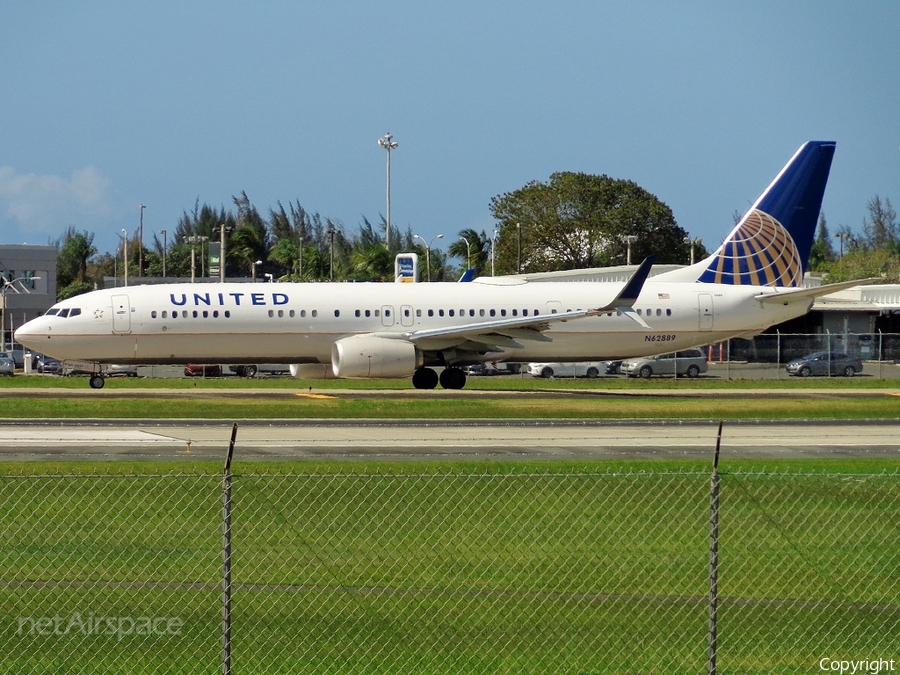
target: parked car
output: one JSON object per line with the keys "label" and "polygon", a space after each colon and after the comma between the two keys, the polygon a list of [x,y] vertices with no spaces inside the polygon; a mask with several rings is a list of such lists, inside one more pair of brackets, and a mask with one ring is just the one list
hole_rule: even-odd
{"label": "parked car", "polygon": [[15,367],[20,369],[24,367],[24,348],[20,345],[13,345],[7,344],[4,350],[7,355],[12,358],[15,364]]}
{"label": "parked car", "polygon": [[606,374],[612,375],[616,375],[621,373],[621,369],[622,361],[608,361],[604,362],[605,370]]}
{"label": "parked car", "polygon": [[690,378],[698,377],[702,373],[707,372],[708,368],[706,356],[700,349],[688,349],[682,351],[649,357],[643,357],[622,361],[621,371],[630,377],[638,377],[649,378],[654,375],[671,375],[686,376]]}
{"label": "parked car", "polygon": [[8,352],[0,352],[0,375],[6,375],[11,376],[14,374],[15,366],[15,362]]}
{"label": "parked car", "polygon": [[62,375],[62,363],[57,359],[45,355],[41,355],[38,360],[36,369],[38,373],[45,374],[49,374]]}
{"label": "parked car", "polygon": [[572,363],[550,362],[528,363],[528,371],[532,376],[545,378],[556,377],[582,377],[595,378],[606,371],[607,365],[603,362],[576,362]]}
{"label": "parked car", "polygon": [[839,353],[820,351],[793,360],[786,364],[786,370],[788,374],[803,377],[814,375],[841,375],[849,377],[862,372],[863,368],[862,361],[858,358],[850,356],[844,353]]}
{"label": "parked car", "polygon": [[276,375],[282,375],[290,372],[290,366],[287,364],[252,364],[248,365],[233,365],[229,366],[229,370],[239,376],[251,378],[259,374]]}
{"label": "parked car", "polygon": [[187,364],[184,368],[184,375],[190,377],[195,377],[199,376],[206,377],[218,377],[222,375],[222,369],[220,365],[206,364]]}
{"label": "parked car", "polygon": [[104,367],[103,372],[106,377],[126,376],[129,377],[137,377],[138,373],[136,365],[110,364]]}

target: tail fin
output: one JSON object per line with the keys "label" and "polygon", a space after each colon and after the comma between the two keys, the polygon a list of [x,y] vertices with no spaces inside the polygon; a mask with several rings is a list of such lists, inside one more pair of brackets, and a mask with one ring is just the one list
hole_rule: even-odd
{"label": "tail fin", "polygon": [[835,148],[835,142],[809,141],[800,148],[712,256],[694,266],[699,276],[695,277],[699,282],[742,285],[799,287],[808,262],[823,197]]}

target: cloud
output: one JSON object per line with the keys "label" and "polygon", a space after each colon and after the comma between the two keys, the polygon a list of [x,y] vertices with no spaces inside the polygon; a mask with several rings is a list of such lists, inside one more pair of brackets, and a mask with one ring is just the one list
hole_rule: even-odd
{"label": "cloud", "polygon": [[20,174],[12,167],[4,166],[0,168],[0,202],[5,208],[5,216],[34,231],[58,233],[69,224],[77,225],[79,221],[108,216],[112,210],[109,200],[110,182],[94,165],[75,170],[69,178],[54,175]]}

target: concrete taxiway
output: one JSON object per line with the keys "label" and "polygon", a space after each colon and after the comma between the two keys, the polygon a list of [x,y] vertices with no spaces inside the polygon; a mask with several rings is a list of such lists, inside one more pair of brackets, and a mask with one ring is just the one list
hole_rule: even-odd
{"label": "concrete taxiway", "polygon": [[[718,422],[699,421],[589,421],[523,420],[407,421],[239,420],[235,448],[235,460],[370,460],[599,459],[711,459],[716,448]],[[225,458],[231,438],[233,423],[209,420],[49,420],[23,421],[0,421],[0,461],[37,460],[213,460]],[[889,421],[733,421],[724,424],[721,450],[723,458],[868,457],[900,457],[900,423]]]}

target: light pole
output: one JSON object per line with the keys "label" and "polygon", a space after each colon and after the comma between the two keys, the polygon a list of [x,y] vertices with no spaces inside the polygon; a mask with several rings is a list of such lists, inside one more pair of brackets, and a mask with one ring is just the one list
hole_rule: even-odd
{"label": "light pole", "polygon": [[208,240],[208,237],[196,235],[186,236],[184,240],[191,244],[191,282],[194,283],[196,278],[196,244],[200,243],[202,247],[202,243]]}
{"label": "light pole", "polygon": [[847,232],[840,232],[834,235],[834,236],[840,240],[840,255],[839,259],[842,259],[844,250],[844,240],[851,240],[851,235]]}
{"label": "light pole", "polygon": [[329,276],[329,281],[334,281],[334,241],[335,231],[333,227],[329,227],[327,233],[330,237],[330,253]]}
{"label": "light pole", "polygon": [[522,269],[522,240],[521,223],[516,222],[517,232],[517,274],[521,274]]}
{"label": "light pole", "polygon": [[128,256],[127,237],[127,233],[126,229],[122,228],[121,231],[123,234],[123,244],[124,274],[124,286],[128,287]]}
{"label": "light pole", "polygon": [[256,270],[257,266],[258,265],[262,264],[263,260],[257,260],[251,263],[251,272],[252,280],[255,284],[257,278],[256,274]]}
{"label": "light pole", "polygon": [[141,277],[143,274],[143,213],[146,205],[140,204],[140,214],[139,237],[139,258],[138,277]]}
{"label": "light pole", "polygon": [[391,214],[391,150],[398,148],[398,143],[392,140],[394,138],[389,131],[384,137],[378,140],[378,144],[387,151],[386,186],[386,225],[385,246],[389,248],[390,243],[389,238],[390,234]]}
{"label": "light pole", "polygon": [[432,238],[430,242],[426,243],[425,239],[419,235],[414,235],[414,239],[417,238],[422,240],[425,245],[426,249],[426,259],[427,277],[427,281],[430,282],[431,281],[430,274],[431,271],[430,266],[430,255],[431,243],[436,239],[440,239],[444,237],[443,233],[439,234]]}
{"label": "light pole", "polygon": [[471,266],[471,249],[470,242],[464,237],[458,238],[465,243],[467,248],[466,267],[467,271]]}
{"label": "light pole", "polygon": [[698,238],[694,239],[688,236],[683,239],[684,243],[691,245],[690,246],[690,265],[693,265],[695,262],[695,246],[702,244],[702,238]]}
{"label": "light pole", "polygon": [[232,230],[223,223],[219,226],[220,242],[219,271],[220,283],[224,283],[225,279],[226,246],[226,232]]}
{"label": "light pole", "polygon": [[[0,281],[2,281],[2,287],[0,287],[0,300],[2,300],[2,305],[0,305],[0,336],[2,345],[5,346],[6,342],[5,338],[6,334],[5,324],[7,300],[7,291],[17,282],[39,280],[43,277],[38,276],[26,277],[19,277],[7,280],[0,275]],[[13,321],[12,314],[10,314],[10,327],[9,325],[10,338],[13,334]],[[30,293],[27,288],[23,287],[26,293]]]}
{"label": "light pole", "polygon": [[162,275],[164,279],[166,276],[166,259],[167,251],[166,240],[167,230],[164,229],[160,231],[163,236],[164,243],[163,248],[163,262]]}
{"label": "light pole", "polygon": [[632,265],[631,260],[632,244],[639,238],[635,235],[622,235],[620,238],[622,242],[626,243],[627,250],[626,255],[626,265]]}
{"label": "light pole", "polygon": [[495,276],[495,258],[496,240],[499,233],[499,229],[494,229],[491,241],[491,277]]}

